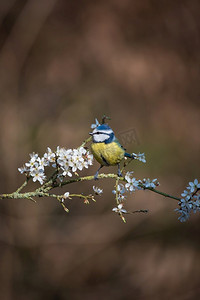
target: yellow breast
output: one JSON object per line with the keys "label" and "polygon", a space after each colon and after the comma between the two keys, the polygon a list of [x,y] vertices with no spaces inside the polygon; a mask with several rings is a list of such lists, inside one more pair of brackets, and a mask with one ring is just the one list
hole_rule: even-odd
{"label": "yellow breast", "polygon": [[95,158],[100,164],[105,166],[114,165],[118,164],[124,157],[124,153],[125,153],[124,149],[117,143],[115,142],[113,142],[108,144],[102,143],[92,143],[91,148],[93,154]]}

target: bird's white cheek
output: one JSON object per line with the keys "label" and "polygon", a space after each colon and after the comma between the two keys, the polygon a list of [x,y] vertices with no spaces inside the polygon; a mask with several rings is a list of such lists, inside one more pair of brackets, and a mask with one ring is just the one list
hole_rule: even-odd
{"label": "bird's white cheek", "polygon": [[103,142],[109,138],[108,135],[104,134],[94,134],[93,137],[94,141],[97,142]]}

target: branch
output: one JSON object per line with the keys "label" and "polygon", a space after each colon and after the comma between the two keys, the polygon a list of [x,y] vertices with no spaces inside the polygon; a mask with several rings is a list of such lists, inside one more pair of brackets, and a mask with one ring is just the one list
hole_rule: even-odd
{"label": "branch", "polygon": [[[47,192],[51,190],[54,188],[62,187],[69,184],[74,183],[85,181],[89,181],[94,180],[94,176],[92,175],[90,176],[79,177],[67,180],[60,183],[56,182],[57,183],[53,183],[52,179],[51,179],[46,183],[42,186],[34,191],[30,192],[20,193],[23,187],[27,184],[28,180],[24,182],[22,186],[21,187],[16,190],[18,191],[8,194],[2,194],[0,195],[0,199],[27,199],[36,202],[33,198],[34,197],[53,197],[58,199],[59,195],[52,194]],[[118,198],[118,193],[117,188],[119,181],[126,181],[125,177],[120,177],[116,174],[111,173],[107,174],[101,173],[98,177],[98,179],[106,179],[110,178],[116,180],[115,189],[116,187],[116,198],[117,200]],[[181,198],[162,192],[156,189],[150,187],[146,187],[142,184],[140,184],[140,187],[145,190],[149,190],[153,192],[172,199],[179,201],[181,200]],[[71,196],[75,196],[84,198],[86,196],[74,194],[69,195]],[[117,201],[118,205],[119,204],[118,200]]]}

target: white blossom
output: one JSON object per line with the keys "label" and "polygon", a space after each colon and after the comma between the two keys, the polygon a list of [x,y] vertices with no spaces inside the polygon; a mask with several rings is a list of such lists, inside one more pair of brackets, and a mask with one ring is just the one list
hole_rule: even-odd
{"label": "white blossom", "polygon": [[145,177],[142,181],[142,184],[144,188],[157,188],[155,187],[159,185],[159,181],[158,183],[157,179],[150,180],[149,178],[146,179]]}
{"label": "white blossom", "polygon": [[30,171],[30,175],[31,177],[32,175],[33,179],[34,182],[39,181],[41,185],[43,184],[45,179],[46,179],[46,177],[43,171],[44,170],[38,167],[34,168]]}
{"label": "white blossom", "polygon": [[93,162],[93,155],[87,150],[83,146],[76,149],[68,149],[62,148],[58,146],[55,152],[54,152],[48,147],[46,152],[41,158],[37,155],[39,154],[31,153],[29,162],[25,163],[25,166],[18,168],[19,172],[22,174],[26,172],[29,175],[33,177],[33,181],[39,181],[42,185],[46,177],[45,172],[45,168],[50,166],[58,169],[57,177],[61,182],[65,176],[72,177],[72,173],[76,173],[77,170],[81,171],[82,170],[89,167]]}
{"label": "white blossom", "polygon": [[30,170],[25,166],[18,168],[18,171],[22,174],[27,172]]}
{"label": "white blossom", "polygon": [[87,150],[86,157],[86,162],[88,166],[93,164],[93,155],[88,151]]}
{"label": "white blossom", "polygon": [[181,221],[179,222],[184,222],[188,220],[190,216],[187,210],[181,209],[177,209],[179,208],[175,209],[176,212],[182,214],[177,218]]}
{"label": "white blossom", "polygon": [[103,193],[103,189],[101,189],[97,187],[93,186],[93,191],[94,191],[96,195],[101,195]]}
{"label": "white blossom", "polygon": [[70,198],[69,195],[70,197],[70,193],[69,192],[65,192],[63,196],[62,197],[61,202],[64,203],[64,201],[68,198]]}
{"label": "white blossom", "polygon": [[28,163],[25,163],[25,166],[28,168],[26,169],[30,169],[33,168],[37,163],[38,165],[38,154],[34,153],[30,154],[30,156],[31,158]]}
{"label": "white blossom", "polygon": [[180,195],[187,200],[191,199],[192,195],[191,191],[189,190],[184,190],[184,192]]}
{"label": "white blossom", "polygon": [[125,185],[126,190],[130,192],[132,192],[138,189],[141,189],[140,186],[141,181],[140,180],[136,180],[136,178],[132,177],[132,173],[134,172],[127,172],[125,176],[125,178],[127,182]]}
{"label": "white blossom", "polygon": [[189,186],[186,188],[189,189],[189,190],[192,194],[196,189],[200,188],[200,182],[199,184],[197,179],[195,179],[194,182],[189,182]]}
{"label": "white blossom", "polygon": [[88,162],[85,160],[83,160],[83,161],[79,163],[79,170],[83,170],[81,169],[86,168],[88,169]]}
{"label": "white blossom", "polygon": [[133,171],[130,172],[128,171],[125,176],[126,181],[129,182],[131,181],[133,174],[132,176],[133,172]]}
{"label": "white blossom", "polygon": [[175,211],[179,213],[180,215],[178,219],[182,222],[186,221],[189,219],[191,212],[197,213],[195,212],[200,211],[200,194],[195,194],[200,187],[200,184],[196,178],[194,181],[195,182],[189,182],[189,185],[181,194],[182,197],[180,202],[179,203],[180,208],[175,209]]}
{"label": "white blossom", "polygon": [[44,153],[43,157],[45,162],[46,162],[46,166],[50,164],[51,163],[55,163],[56,159],[56,154],[52,151],[50,147],[47,147],[47,151],[48,152]]}
{"label": "white blossom", "polygon": [[69,198],[70,193],[69,192],[65,192],[63,196],[64,200],[65,199]]}
{"label": "white blossom", "polygon": [[138,154],[134,153],[131,154],[135,157],[133,158],[136,159],[144,163],[146,163],[145,153],[141,153],[139,152]]}
{"label": "white blossom", "polygon": [[194,195],[193,198],[194,199],[193,204],[193,211],[195,214],[198,210],[200,213],[200,194],[198,195]]}
{"label": "white blossom", "polygon": [[57,163],[62,166],[64,163],[64,162],[68,161],[68,163],[70,159],[71,159],[73,151],[71,150],[73,149],[69,149],[61,148],[58,146],[56,152],[57,159]]}
{"label": "white blossom", "polygon": [[62,173],[57,175],[59,176],[58,177],[60,180],[61,176],[65,177],[66,176],[72,177],[72,173],[70,169],[69,170],[69,166],[67,162],[65,162],[61,167]]}
{"label": "white blossom", "polygon": [[[124,194],[125,193],[125,189],[124,185],[120,183],[120,184],[117,185],[117,195],[118,201],[122,202],[123,201],[127,198],[126,197]],[[114,193],[112,194],[116,194],[116,190],[111,191]]]}
{"label": "white blossom", "polygon": [[100,125],[99,120],[98,122],[97,118],[95,118],[95,124],[93,124],[92,123],[91,128],[94,129]]}
{"label": "white blossom", "polygon": [[38,164],[40,168],[44,170],[45,167],[49,165],[48,161],[46,161],[44,157],[40,158],[39,156],[38,159]]}
{"label": "white blossom", "polygon": [[72,170],[72,172],[76,172],[78,170],[76,169],[82,170],[82,166],[81,164],[84,160],[84,159],[81,153],[78,153],[80,152],[76,149],[73,149],[72,155],[71,156],[68,162],[70,167]]}
{"label": "white blossom", "polygon": [[127,212],[124,208],[123,210],[123,205],[121,202],[118,206],[113,208],[112,211],[120,214],[127,213]]}
{"label": "white blossom", "polygon": [[62,175],[66,177],[66,175],[71,177],[73,172],[75,173],[78,170],[83,170],[83,168],[88,168],[88,166],[92,164],[93,159],[93,155],[88,152],[84,147],[82,147],[75,149],[69,149],[61,148],[57,147],[57,153],[56,151],[57,159],[57,163],[61,168],[62,172],[63,171]]}
{"label": "white blossom", "polygon": [[87,152],[87,150],[83,147],[82,147],[78,148],[79,155],[80,154],[85,155]]}

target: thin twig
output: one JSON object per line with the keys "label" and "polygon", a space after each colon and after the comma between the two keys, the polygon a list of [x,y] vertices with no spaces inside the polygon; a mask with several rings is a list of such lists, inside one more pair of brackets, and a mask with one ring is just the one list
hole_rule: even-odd
{"label": "thin twig", "polygon": [[92,140],[92,137],[91,136],[85,140],[84,141],[78,148],[78,149],[85,146],[86,144]]}
{"label": "thin twig", "polygon": [[149,187],[140,186],[144,189],[147,189],[158,194],[162,195],[162,196],[170,198],[176,200],[181,201],[181,198],[174,196],[171,195],[160,191],[156,189]]}
{"label": "thin twig", "polygon": [[18,193],[27,185],[30,178],[30,176],[29,178],[27,175],[26,180],[16,191]]}

